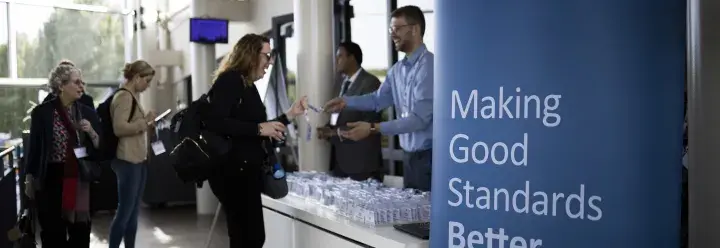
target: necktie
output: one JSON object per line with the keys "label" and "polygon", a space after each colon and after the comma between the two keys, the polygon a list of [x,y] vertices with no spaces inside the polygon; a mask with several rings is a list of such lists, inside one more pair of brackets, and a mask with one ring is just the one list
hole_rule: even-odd
{"label": "necktie", "polygon": [[351,81],[347,80],[343,82],[340,93],[340,96],[343,96],[345,94],[348,89],[349,85],[350,85]]}

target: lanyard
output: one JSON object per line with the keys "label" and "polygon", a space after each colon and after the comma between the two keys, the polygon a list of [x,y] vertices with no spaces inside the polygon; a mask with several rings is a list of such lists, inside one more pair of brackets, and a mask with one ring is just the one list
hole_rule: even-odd
{"label": "lanyard", "polygon": [[[307,109],[306,108],[304,115],[305,119],[307,123],[306,134],[306,141],[310,141],[312,138],[312,132],[313,126],[311,121],[309,117]],[[318,108],[310,104],[308,104],[308,109],[309,109],[317,113],[321,113],[323,110],[320,108]]]}
{"label": "lanyard", "polygon": [[[74,130],[76,134],[76,147],[82,147],[81,136],[81,132],[77,131],[82,128],[78,120],[82,120],[82,117],[80,112],[77,108],[75,104],[73,104],[73,105],[68,113],[68,116],[70,120]],[[79,118],[74,118],[77,116]]]}
{"label": "lanyard", "polygon": [[[407,117],[402,115],[406,115],[410,110],[411,98],[411,90],[414,83],[413,83],[417,77],[417,64],[423,59],[427,52],[426,48],[419,56],[415,62],[411,66],[409,70],[405,74],[405,79],[403,82],[405,82],[403,95],[404,99],[403,113],[401,113],[401,118]],[[409,74],[407,74],[412,72],[412,79]]]}

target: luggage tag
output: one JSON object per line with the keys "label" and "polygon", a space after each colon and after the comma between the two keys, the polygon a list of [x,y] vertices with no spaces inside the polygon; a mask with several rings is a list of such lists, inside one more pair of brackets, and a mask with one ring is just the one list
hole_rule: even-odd
{"label": "luggage tag", "polygon": [[156,132],[155,137],[158,140],[151,143],[151,147],[154,153],[155,156],[160,155],[166,152],[166,150],[163,143],[162,142],[159,138],[158,128],[156,128],[155,131]]}
{"label": "luggage tag", "polygon": [[151,144],[151,146],[155,155],[160,155],[166,152],[166,150],[162,141],[156,141]]}
{"label": "luggage tag", "polygon": [[79,159],[84,158],[88,156],[87,151],[88,150],[84,147],[73,148],[75,156]]}

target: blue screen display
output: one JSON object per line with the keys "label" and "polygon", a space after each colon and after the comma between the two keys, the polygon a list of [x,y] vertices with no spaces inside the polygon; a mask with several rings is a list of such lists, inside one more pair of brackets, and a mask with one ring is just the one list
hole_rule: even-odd
{"label": "blue screen display", "polygon": [[220,43],[224,44],[228,43],[228,20],[212,19],[190,18],[190,41],[200,43]]}

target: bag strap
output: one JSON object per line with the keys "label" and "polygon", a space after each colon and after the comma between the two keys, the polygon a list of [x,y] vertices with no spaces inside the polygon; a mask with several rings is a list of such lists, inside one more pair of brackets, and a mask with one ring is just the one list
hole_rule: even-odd
{"label": "bag strap", "polygon": [[113,96],[119,92],[120,91],[125,91],[131,94],[132,100],[132,105],[130,114],[128,118],[127,122],[131,122],[132,119],[134,115],[135,111],[137,107],[137,101],[130,91],[124,88],[119,88],[113,95]]}

